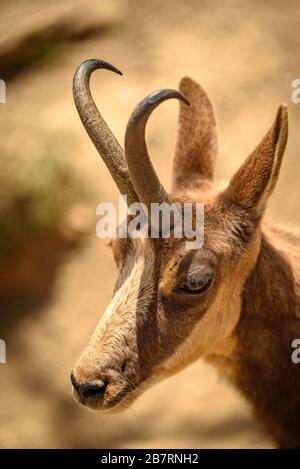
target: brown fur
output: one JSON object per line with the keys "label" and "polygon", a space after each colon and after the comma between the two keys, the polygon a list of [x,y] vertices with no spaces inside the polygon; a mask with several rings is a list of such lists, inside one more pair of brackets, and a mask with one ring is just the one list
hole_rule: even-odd
{"label": "brown fur", "polygon": [[[214,164],[217,154],[217,148],[218,144],[217,139],[216,122],[212,105],[204,90],[189,77],[185,77],[181,80],[179,88],[181,92],[189,98],[190,103],[190,107],[181,106],[179,116],[177,141],[173,163],[173,191],[178,190],[184,190],[190,185],[192,179],[194,190],[196,183],[203,185],[203,181],[211,181],[213,177]],[[201,114],[199,111],[200,107],[202,110]]]}
{"label": "brown fur", "polygon": [[[241,316],[236,332],[238,344],[235,356],[237,370],[235,379],[237,385],[245,395],[252,403],[257,416],[264,424],[280,447],[300,447],[300,429],[299,425],[300,407],[300,366],[291,362],[291,344],[294,339],[300,337],[300,298],[296,291],[296,285],[297,279],[293,270],[293,261],[295,246],[293,242],[285,251],[276,250],[276,242],[278,237],[285,237],[287,233],[283,232],[278,236],[271,231],[263,237],[260,254],[256,267],[247,280],[243,297],[243,304]],[[300,246],[300,235],[296,241]]]}
{"label": "brown fur", "polygon": [[300,308],[299,283],[292,268],[294,253],[294,242],[300,243],[300,236],[295,235],[284,251],[275,248],[288,237],[290,233],[283,231],[275,234],[272,228],[268,227],[263,235],[259,256],[255,267],[249,276],[245,285],[240,319],[229,341],[220,345],[219,349],[205,358],[228,375],[232,382],[252,404],[256,415],[280,447],[300,447],[300,432],[298,419],[300,414],[300,366],[291,362],[291,344],[294,338],[300,337],[300,321],[299,314]]}
{"label": "brown fur", "polygon": [[[172,200],[182,203],[186,201],[203,202],[205,206],[205,244],[200,250],[186,250],[185,239],[148,239],[144,240],[116,239],[111,243],[119,272],[113,299],[73,371],[78,387],[74,395],[80,399],[79,387],[88,383],[106,382],[107,386],[101,397],[86,399],[83,403],[100,410],[119,408],[130,403],[150,385],[176,372],[201,357],[218,367],[252,404],[256,414],[280,447],[300,447],[300,432],[297,420],[300,415],[300,366],[291,362],[291,344],[293,339],[300,338],[300,236],[295,233],[268,226],[262,220],[267,201],[276,184],[287,138],[287,111],[285,106],[280,107],[273,125],[261,142],[236,173],[225,190],[218,192],[212,181],[217,147],[216,124],[212,106],[205,92],[189,78],[183,78],[180,88],[191,102],[191,110],[181,105],[178,136],[174,159]],[[180,288],[194,276],[212,279],[207,289],[195,294]]]}

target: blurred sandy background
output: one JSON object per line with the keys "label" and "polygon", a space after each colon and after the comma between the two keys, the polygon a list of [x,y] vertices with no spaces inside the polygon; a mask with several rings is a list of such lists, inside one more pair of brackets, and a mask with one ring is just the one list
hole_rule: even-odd
{"label": "blurred sandy background", "polygon": [[[124,73],[123,78],[103,70],[96,72],[92,79],[93,96],[105,118],[122,143],[129,112],[145,95],[158,88],[177,87],[181,76],[189,75],[199,81],[213,100],[219,121],[220,147],[217,175],[220,179],[228,178],[258,142],[272,122],[279,102],[288,102],[290,110],[290,137],[279,183],[269,208],[269,216],[284,223],[299,224],[300,106],[291,103],[291,81],[300,76],[299,32],[300,6],[298,1],[207,1],[157,0],[69,1],[15,0],[11,2],[1,1],[0,76],[7,83],[7,104],[1,104],[0,175],[0,337],[7,342],[7,364],[0,366],[0,446],[5,448],[80,447],[152,447],[251,448],[272,447],[269,440],[253,420],[248,406],[211,368],[200,362],[149,391],[126,413],[116,416],[97,415],[73,402],[70,391],[69,373],[110,298],[115,277],[115,267],[107,242],[95,238],[96,206],[100,201],[116,201],[118,195],[112,180],[82,128],[72,100],[71,87],[74,70],[85,58],[102,58],[119,67]],[[167,102],[153,116],[147,133],[152,159],[164,183],[168,186],[176,128],[178,106],[177,102]]]}

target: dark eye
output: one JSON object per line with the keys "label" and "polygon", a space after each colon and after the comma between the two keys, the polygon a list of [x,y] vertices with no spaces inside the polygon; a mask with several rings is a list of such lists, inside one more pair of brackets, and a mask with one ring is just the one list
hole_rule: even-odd
{"label": "dark eye", "polygon": [[211,285],[214,277],[212,273],[209,273],[205,274],[201,274],[193,275],[188,278],[183,282],[181,284],[178,289],[179,292],[185,293],[196,294],[203,293],[208,290],[208,289]]}

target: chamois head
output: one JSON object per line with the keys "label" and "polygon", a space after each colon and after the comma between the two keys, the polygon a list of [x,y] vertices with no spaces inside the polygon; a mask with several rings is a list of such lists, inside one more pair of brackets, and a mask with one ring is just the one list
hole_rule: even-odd
{"label": "chamois head", "polygon": [[[276,184],[287,139],[287,110],[285,104],[279,107],[274,123],[263,139],[235,174],[225,189],[217,190],[213,178],[217,149],[216,121],[211,103],[203,89],[191,79],[186,77],[181,80],[179,91],[162,90],[148,96],[135,109],[128,123],[125,139],[125,153],[118,143],[100,114],[91,96],[89,85],[90,74],[96,69],[101,68],[120,73],[114,66],[99,60],[89,60],[80,65],[75,74],[73,89],[76,106],[84,126],[108,168],[121,193],[127,195],[128,203],[143,202],[148,208],[152,202],[204,203],[204,246],[199,249],[187,249],[186,238],[174,238],[113,239],[112,250],[119,272],[111,302],[102,316],[90,341],[77,363],[71,376],[75,396],[82,403],[94,409],[105,410],[122,407],[131,402],[151,384],[178,371],[200,357],[217,349],[233,332],[239,320],[241,309],[241,294],[248,275],[255,264],[259,252],[261,232],[260,224],[268,199]],[[180,99],[179,127],[173,166],[172,189],[168,194],[160,182],[150,161],[145,141],[145,126],[152,111],[159,103],[170,98]]]}

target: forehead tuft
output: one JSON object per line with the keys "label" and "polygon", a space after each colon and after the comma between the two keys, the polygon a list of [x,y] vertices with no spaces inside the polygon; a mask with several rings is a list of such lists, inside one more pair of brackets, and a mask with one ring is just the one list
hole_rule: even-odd
{"label": "forehead tuft", "polygon": [[[249,212],[234,204],[230,205],[225,204],[222,195],[212,190],[210,186],[207,190],[196,191],[187,198],[187,194],[177,194],[172,197],[172,201],[182,204],[186,202],[201,203],[204,205],[204,248],[210,250],[216,255],[236,258],[245,250],[251,239],[256,223]],[[174,269],[183,257],[187,254],[188,250],[186,246],[187,238],[174,238],[171,233],[171,238],[159,239],[115,239],[112,244],[114,254],[117,264],[131,254],[134,255],[137,250],[142,254],[144,250],[149,243],[154,249],[155,257],[159,257],[159,263],[163,266],[167,264],[173,259],[173,265],[170,269]]]}

